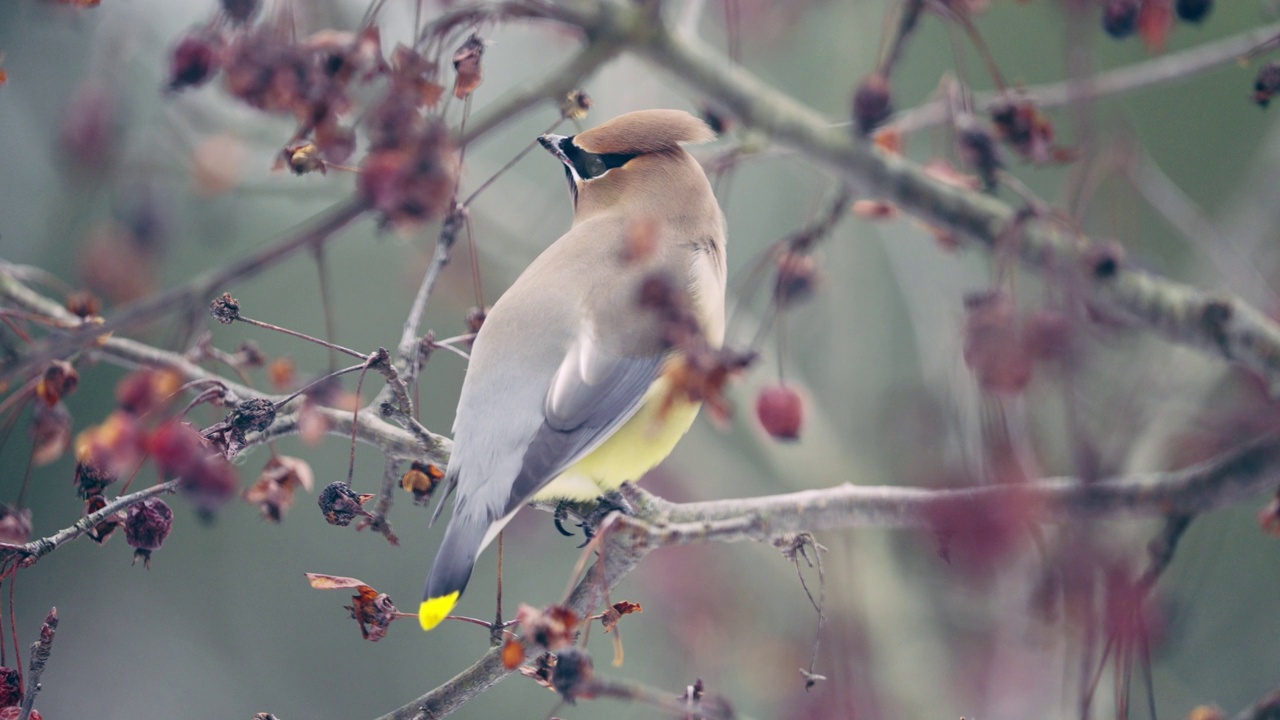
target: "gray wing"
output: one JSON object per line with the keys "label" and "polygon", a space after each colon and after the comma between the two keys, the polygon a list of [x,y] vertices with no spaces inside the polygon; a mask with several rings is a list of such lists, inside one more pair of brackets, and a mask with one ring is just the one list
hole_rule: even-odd
{"label": "gray wing", "polygon": [[626,356],[613,353],[597,345],[586,333],[575,341],[558,370],[548,391],[544,407],[545,419],[531,440],[504,510],[511,513],[557,476],[601,444],[638,411],[650,386],[660,374],[665,354]]}

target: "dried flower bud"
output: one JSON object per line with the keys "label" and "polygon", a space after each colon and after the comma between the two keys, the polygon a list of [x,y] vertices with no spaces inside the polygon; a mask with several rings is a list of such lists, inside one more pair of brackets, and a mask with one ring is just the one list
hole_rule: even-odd
{"label": "dried flower bud", "polygon": [[813,293],[818,275],[817,265],[812,255],[788,249],[779,255],[776,262],[777,268],[774,290],[774,300],[779,308],[788,307],[808,299]]}
{"label": "dried flower bud", "polygon": [[15,544],[24,544],[30,540],[32,533],[32,514],[30,508],[17,508],[4,504],[0,504],[0,542]]}
{"label": "dried flower bud", "polygon": [[981,180],[985,191],[993,193],[998,185],[997,173],[1004,166],[999,154],[999,148],[989,131],[970,116],[965,115],[965,121],[957,121],[957,142],[961,157],[974,169]]}
{"label": "dried flower bud", "polygon": [[455,98],[464,99],[473,93],[483,80],[483,70],[481,61],[487,44],[478,34],[472,33],[453,55],[452,62],[457,74],[455,79],[454,92]]}
{"label": "dried flower bud", "polygon": [[1185,22],[1196,23],[1202,22],[1210,13],[1214,5],[1213,0],[1177,0],[1175,7],[1175,11],[1179,19]]}
{"label": "dried flower bud", "polygon": [[576,89],[568,93],[561,105],[562,118],[577,121],[585,120],[593,105],[593,100],[585,90]]}
{"label": "dried flower bud", "polygon": [[87,499],[102,495],[105,488],[119,479],[119,474],[108,468],[102,467],[90,462],[78,462],[76,466],[74,482],[79,497]]}
{"label": "dried flower bud", "polygon": [[22,701],[22,680],[20,671],[16,668],[0,667],[0,706],[20,705]]}
{"label": "dried flower bud", "polygon": [[70,293],[67,297],[65,304],[66,309],[82,319],[98,315],[101,310],[101,302],[97,297],[87,290],[81,290]]}
{"label": "dried flower bud", "polygon": [[141,558],[144,562],[144,566],[149,569],[151,552],[160,548],[172,529],[173,513],[169,505],[159,498],[149,497],[130,507],[126,512],[125,525],[125,535],[127,543],[135,549],[134,563]]}
{"label": "dried flower bud", "polygon": [[185,35],[174,48],[171,55],[168,90],[175,91],[204,84],[218,72],[222,63],[223,42],[220,38],[202,30],[196,30]]}
{"label": "dried flower bud", "polygon": [[478,333],[483,325],[487,315],[487,311],[484,307],[474,306],[468,309],[465,318],[465,323],[470,333]]}
{"label": "dried flower bud", "polygon": [[1103,11],[1102,23],[1104,31],[1113,38],[1120,39],[1126,38],[1134,34],[1138,28],[1138,20],[1141,9],[1141,0],[1106,0]]}
{"label": "dried flower bud", "polygon": [[522,603],[518,609],[516,619],[523,631],[526,640],[542,648],[553,651],[572,645],[577,634],[579,618],[576,612],[565,606],[553,605],[541,610]]}
{"label": "dried flower bud", "polygon": [[230,324],[239,319],[240,313],[240,306],[237,300],[228,293],[225,293],[210,303],[210,311],[214,318],[221,324]]}
{"label": "dried flower bud", "polygon": [[[86,531],[87,535],[99,545],[103,544],[108,540],[123,521],[123,514],[118,512],[108,516],[91,528]],[[106,499],[101,495],[93,495],[86,500],[85,517],[103,509],[107,503]]]}
{"label": "dried flower bud", "polygon": [[145,369],[126,376],[116,385],[116,399],[122,411],[137,416],[147,413],[178,391],[182,383],[182,377],[172,370],[163,370]]}
{"label": "dried flower bud", "polygon": [[756,410],[757,417],[766,432],[773,438],[783,440],[798,440],[803,423],[804,411],[804,400],[795,388],[784,385],[777,385],[763,388],[757,397]]}
{"label": "dried flower bud", "polygon": [[561,650],[557,655],[551,681],[554,688],[568,702],[572,704],[577,697],[589,697],[587,690],[592,682],[594,673],[592,658],[586,650],[575,646],[570,646]]}
{"label": "dried flower bud", "polygon": [[853,101],[853,117],[858,134],[863,137],[868,136],[891,116],[893,112],[891,90],[887,78],[878,72],[865,78],[856,90]]}
{"label": "dried flower bud", "polygon": [[77,388],[79,374],[69,362],[61,360],[56,360],[51,362],[38,382],[36,388],[36,394],[46,405],[51,406],[55,405]]}
{"label": "dried flower bud", "polygon": [[281,160],[294,174],[299,176],[313,172],[319,172],[326,175],[326,165],[315,142],[300,141],[286,146],[281,152]]}
{"label": "dried flower bud", "polygon": [[1280,61],[1271,61],[1259,69],[1254,85],[1255,92],[1253,98],[1258,105],[1264,108],[1268,107],[1270,100],[1280,89]]}
{"label": "dried flower bud", "polygon": [[334,525],[347,527],[357,516],[364,517],[369,517],[369,513],[363,509],[362,505],[374,496],[355,493],[347,483],[340,481],[335,481],[324,488],[319,496],[318,503],[327,522]]}
{"label": "dried flower bud", "polygon": [[434,464],[414,461],[409,470],[401,477],[401,484],[404,489],[412,493],[415,503],[424,505],[429,503],[434,492],[438,487],[445,474],[443,470]]}
{"label": "dried flower bud", "polygon": [[71,444],[72,432],[72,418],[64,403],[59,402],[51,407],[40,403],[34,405],[32,428],[33,446],[31,461],[36,467],[46,465],[58,460]]}

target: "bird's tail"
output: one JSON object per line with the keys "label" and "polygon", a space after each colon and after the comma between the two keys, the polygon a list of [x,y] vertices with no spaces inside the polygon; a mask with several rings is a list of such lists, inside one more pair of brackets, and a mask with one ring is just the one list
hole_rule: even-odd
{"label": "bird's tail", "polygon": [[471,512],[460,504],[455,509],[425,585],[423,600],[419,609],[420,624],[425,631],[433,629],[452,611],[468,582],[487,531],[492,523],[482,509],[478,512]]}

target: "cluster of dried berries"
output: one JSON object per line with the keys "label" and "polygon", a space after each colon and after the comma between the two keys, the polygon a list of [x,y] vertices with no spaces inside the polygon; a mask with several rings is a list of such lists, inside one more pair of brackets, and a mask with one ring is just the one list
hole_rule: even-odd
{"label": "cluster of dried berries", "polygon": [[1213,8],[1214,0],[1152,0],[1105,0],[1102,12],[1102,27],[1107,34],[1119,40],[1139,33],[1150,49],[1157,51],[1163,50],[1168,34],[1172,28],[1175,17],[1183,22],[1200,23],[1208,17]]}
{"label": "cluster of dried berries", "polygon": [[[400,45],[385,58],[378,27],[371,24],[354,33],[325,30],[297,40],[291,15],[284,11],[261,21],[255,20],[258,9],[255,0],[227,1],[223,15],[187,33],[172,50],[169,87],[174,91],[203,85],[221,73],[227,93],[257,110],[294,116],[299,126],[284,147],[276,164],[302,175],[346,163],[355,152],[358,138],[349,118],[361,115],[369,139],[368,153],[361,162],[358,188],[366,201],[383,214],[383,223],[400,226],[438,219],[449,208],[458,170],[453,139],[439,118],[430,114],[443,96],[440,57],[425,57],[418,49]],[[453,53],[454,97],[468,98],[482,82],[485,41],[474,33]],[[386,81],[385,93],[365,108],[357,108],[353,99],[356,88],[376,81]],[[566,116],[577,116],[590,106],[590,99],[580,93],[567,101]]]}

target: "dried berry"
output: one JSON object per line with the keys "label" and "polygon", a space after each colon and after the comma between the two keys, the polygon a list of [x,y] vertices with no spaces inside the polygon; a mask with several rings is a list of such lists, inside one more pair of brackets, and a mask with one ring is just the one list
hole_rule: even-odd
{"label": "dried berry", "polygon": [[409,470],[405,472],[401,479],[401,484],[404,489],[412,493],[415,503],[425,505],[429,503],[434,492],[439,486],[441,480],[444,476],[444,471],[434,464],[414,461]]}
{"label": "dried berry", "polygon": [[1213,8],[1213,0],[1177,0],[1175,7],[1175,11],[1179,19],[1185,22],[1198,23],[1202,22],[1209,14]]}
{"label": "dried berry", "polygon": [[22,680],[21,673],[17,668],[0,667],[0,706],[9,706],[22,704]]}
{"label": "dried berry", "polygon": [[134,563],[141,558],[144,562],[144,566],[149,569],[151,552],[160,548],[172,529],[173,513],[169,505],[159,498],[149,497],[132,506],[126,511],[125,526],[125,535],[127,543],[135,549]]}
{"label": "dried berry", "polygon": [[525,649],[523,643],[514,637],[508,637],[503,645],[502,652],[502,660],[504,668],[508,670],[513,670],[523,664],[525,660]]}
{"label": "dried berry", "polygon": [[[123,514],[118,512],[108,516],[91,528],[86,531],[87,535],[98,544],[104,544],[111,536],[123,521]],[[106,499],[101,495],[95,495],[88,498],[86,502],[85,515],[90,515],[103,509],[107,503]]]}
{"label": "dried berry", "polygon": [[76,487],[78,496],[86,499],[102,495],[104,489],[119,479],[119,474],[108,468],[102,467],[90,462],[78,462],[75,469],[74,483]]}
{"label": "dried berry", "polygon": [[405,104],[406,117],[380,118],[376,108],[371,119],[370,136],[373,149],[362,162],[357,180],[357,187],[362,197],[383,215],[382,223],[399,227],[416,225],[443,217],[451,207],[458,169],[457,159],[450,132],[436,116],[424,126],[416,106]]}
{"label": "dried berry", "polygon": [[[22,709],[21,706],[9,706],[11,707],[0,708],[0,720],[18,720],[21,716]],[[97,4],[97,0],[76,0],[75,4],[82,6],[92,7]],[[31,720],[42,720],[42,716],[38,710],[32,709],[28,717]]]}
{"label": "dried berry", "polygon": [[53,462],[60,458],[70,445],[72,436],[72,418],[64,403],[59,402],[51,407],[38,402],[34,407],[32,423],[33,445],[31,460],[34,466],[42,466]]}
{"label": "dried berry", "polygon": [[276,408],[274,402],[265,398],[252,398],[240,402],[232,413],[228,415],[225,421],[229,423],[237,430],[244,433],[265,431],[274,422],[276,415]]}
{"label": "dried berry", "polygon": [[765,430],[772,438],[783,440],[798,440],[803,423],[804,411],[804,402],[799,392],[791,386],[777,385],[763,388],[757,397],[756,408],[757,417]]}
{"label": "dried berry", "polygon": [[852,114],[858,134],[864,137],[869,135],[893,114],[891,90],[886,77],[877,73],[866,77],[858,87],[854,96]]}
{"label": "dried berry", "polygon": [[965,298],[966,319],[964,329],[964,360],[974,374],[980,387],[987,391],[1002,394],[1016,394],[1025,389],[1031,378],[1033,359],[1024,340],[1013,301],[1006,293],[993,291],[971,295]]}
{"label": "dried berry", "polygon": [[566,606],[552,605],[540,610],[526,604],[521,604],[517,612],[516,619],[522,629],[525,639],[539,647],[554,651],[572,645],[577,634],[579,618],[576,612]]}
{"label": "dried berry", "polygon": [[327,522],[333,525],[342,526],[348,526],[357,516],[364,517],[370,517],[369,513],[363,509],[362,505],[374,496],[355,493],[347,483],[340,481],[335,481],[324,488],[319,496],[318,503]]}
{"label": "dried berry", "polygon": [[237,300],[228,293],[225,293],[210,303],[210,311],[214,318],[221,324],[230,324],[239,319],[240,311],[240,306]]}
{"label": "dried berry", "polygon": [[147,444],[159,472],[164,476],[179,479],[182,492],[202,512],[212,512],[235,496],[240,483],[234,469],[224,456],[218,453],[189,425],[175,420],[162,425],[149,436]]}
{"label": "dried berry", "polygon": [[561,105],[561,113],[564,118],[575,121],[581,121],[585,119],[593,105],[592,97],[584,90],[576,89],[568,93]]}
{"label": "dried berry", "polygon": [[813,293],[818,276],[817,265],[812,255],[788,249],[779,255],[776,262],[777,268],[774,290],[774,301],[779,308],[788,307],[808,299]]}
{"label": "dried berry", "polygon": [[70,363],[62,360],[54,360],[46,369],[36,387],[36,394],[46,405],[51,406],[55,405],[67,395],[74,391],[78,384],[78,373]]}
{"label": "dried berry", "polygon": [[1274,94],[1280,91],[1280,61],[1272,61],[1261,67],[1255,79],[1254,88],[1255,92],[1253,98],[1260,107],[1266,108]]}
{"label": "dried berry", "polygon": [[146,369],[125,376],[116,386],[116,399],[122,410],[134,415],[142,415],[154,409],[177,392],[182,384],[182,378],[175,371]]}
{"label": "dried berry", "polygon": [[1141,5],[1140,0],[1107,0],[1104,6],[1102,21],[1104,31],[1113,38],[1120,39],[1126,38],[1134,34],[1138,28],[1138,22]]}
{"label": "dried berry", "polygon": [[0,542],[15,544],[24,544],[30,540],[32,533],[32,514],[30,508],[17,508],[4,504],[0,504]]}
{"label": "dried berry", "polygon": [[118,410],[113,412],[100,425],[88,427],[78,435],[75,442],[76,458],[79,463],[89,464],[118,475],[133,471],[143,457],[144,447],[141,428],[135,414]]}
{"label": "dried berry", "polygon": [[987,192],[994,192],[998,185],[998,172],[1004,165],[999,153],[999,148],[988,129],[980,124],[970,116],[965,116],[966,121],[957,121],[957,143],[961,157],[972,167],[982,181],[983,189]]}
{"label": "dried berry", "polygon": [[221,38],[202,30],[197,30],[185,35],[174,48],[171,55],[168,89],[174,91],[202,85],[214,76],[221,67],[223,44]]}
{"label": "dried berry", "polygon": [[87,290],[80,290],[68,294],[65,304],[66,309],[82,319],[97,316],[101,310],[101,302],[97,297]]}
{"label": "dried berry", "polygon": [[294,174],[299,176],[313,172],[319,172],[326,175],[326,164],[316,144],[308,141],[300,141],[286,146],[281,152],[281,160],[276,164],[288,167]]}
{"label": "dried berry", "polygon": [[554,688],[568,702],[572,704],[577,697],[590,697],[589,689],[594,675],[592,658],[586,650],[575,646],[570,646],[561,650],[557,655],[551,681]]}
{"label": "dried berry", "polygon": [[484,307],[474,306],[467,310],[465,318],[465,323],[470,333],[478,333],[483,325],[488,313]]}

